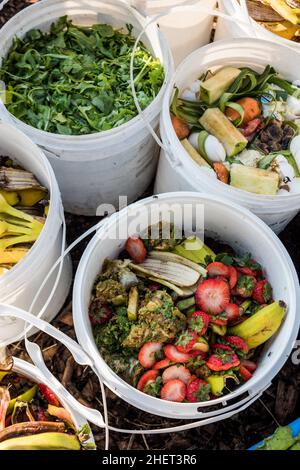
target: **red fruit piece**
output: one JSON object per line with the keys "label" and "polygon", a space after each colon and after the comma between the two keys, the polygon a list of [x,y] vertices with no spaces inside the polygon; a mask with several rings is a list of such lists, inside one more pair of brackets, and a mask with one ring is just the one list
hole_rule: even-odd
{"label": "red fruit piece", "polygon": [[177,363],[186,363],[191,357],[189,353],[183,353],[178,350],[174,345],[169,344],[164,347],[164,353],[165,355],[168,359]]}
{"label": "red fruit piece", "polygon": [[140,363],[144,368],[148,369],[152,367],[155,364],[156,360],[155,354],[161,351],[162,349],[162,343],[151,341],[149,341],[143,345],[138,354],[138,359]]}
{"label": "red fruit piece", "polygon": [[230,294],[229,285],[225,281],[216,279],[207,279],[202,282],[197,288],[195,295],[196,304],[199,309],[207,313],[215,315],[219,314],[223,311],[230,301]]}
{"label": "red fruit piece", "polygon": [[171,360],[164,358],[166,359],[162,359],[162,360],[157,362],[153,367],[154,371],[155,370],[163,369],[167,367],[171,364],[172,361],[169,361]]}
{"label": "red fruit piece", "polygon": [[272,288],[270,284],[267,280],[262,280],[257,282],[256,286],[254,288],[252,296],[254,300],[258,302],[260,304],[264,304],[269,302],[272,298]]}
{"label": "red fruit piece", "polygon": [[251,379],[252,377],[252,373],[245,367],[241,365],[239,369],[239,373],[244,381],[247,381]]}
{"label": "red fruit piece", "polygon": [[151,382],[155,381],[159,374],[160,373],[156,370],[149,370],[143,374],[139,380],[136,388],[141,391],[143,391],[146,385],[150,383]]}
{"label": "red fruit piece", "polygon": [[197,357],[201,356],[202,359],[205,359],[206,357],[206,352],[199,350],[192,350],[194,351],[190,351],[189,356],[190,354],[190,359],[193,359]]}
{"label": "red fruit piece", "polygon": [[232,348],[228,345],[219,343],[214,343],[216,344],[211,345],[211,349],[213,349],[215,351],[227,351],[234,352]]}
{"label": "red fruit piece", "polygon": [[188,321],[188,325],[190,329],[194,331],[200,336],[204,335],[206,332],[209,324],[210,318],[210,316],[204,312],[200,311],[195,311],[189,319]]}
{"label": "red fruit piece", "polygon": [[162,377],[163,383],[166,383],[174,379],[178,379],[185,383],[186,384],[190,381],[191,375],[190,371],[185,367],[182,365],[173,365],[164,370]]}
{"label": "red fruit piece", "polygon": [[40,392],[46,401],[51,405],[58,407],[60,406],[60,403],[57,397],[56,396],[49,387],[44,384],[38,384],[38,388]]}
{"label": "red fruit piece", "polygon": [[233,289],[237,283],[238,278],[238,274],[236,268],[232,266],[229,266],[229,283],[230,289]]}
{"label": "red fruit piece", "polygon": [[210,320],[210,324],[211,323],[215,325],[222,326],[226,326],[227,324],[227,318],[222,316],[211,316]]}
{"label": "red fruit piece", "polygon": [[225,310],[226,316],[228,322],[232,322],[238,319],[240,315],[240,310],[237,304],[231,303],[230,303],[226,306]]}
{"label": "red fruit piece", "polygon": [[113,315],[113,311],[111,307],[109,305],[105,304],[100,301],[96,299],[94,299],[91,304],[90,307],[89,312],[89,316],[92,326],[94,326],[104,324],[108,322]]}
{"label": "red fruit piece", "polygon": [[256,280],[254,276],[242,275],[243,276],[239,276],[235,289],[236,294],[244,298],[247,298],[252,296],[254,288],[256,284]]}
{"label": "red fruit piece", "polygon": [[201,402],[210,400],[210,396],[211,388],[209,384],[204,380],[198,378],[188,384],[187,389],[186,396],[188,401],[191,402]]}
{"label": "red fruit piece", "polygon": [[46,413],[44,409],[42,408],[38,408],[37,415],[37,421],[49,421],[49,419],[46,415]]}
{"label": "red fruit piece", "polygon": [[235,367],[239,366],[240,362],[239,358],[238,357],[233,351],[226,350],[222,351],[218,349],[215,353],[210,356],[206,364],[208,368],[214,371],[221,371],[228,370]]}
{"label": "red fruit piece", "polygon": [[125,245],[125,249],[128,253],[132,260],[136,263],[142,263],[145,259],[147,255],[147,251],[143,242],[139,237],[138,237],[133,236],[128,238]]}
{"label": "red fruit piece", "polygon": [[249,348],[247,344],[243,339],[238,336],[226,336],[223,338],[229,346],[241,353],[246,354],[249,352]]}
{"label": "red fruit piece", "polygon": [[238,267],[236,268],[239,273],[245,275],[249,276],[253,276],[256,277],[257,272],[252,269],[248,267]]}
{"label": "red fruit piece", "polygon": [[175,344],[175,345],[178,350],[179,351],[183,353],[187,353],[191,350],[192,350],[195,343],[197,342],[198,336],[196,332],[192,330],[185,330],[185,331],[181,333]]}
{"label": "red fruit piece", "polygon": [[242,128],[239,129],[243,134],[245,137],[249,137],[252,136],[253,133],[258,130],[258,129],[261,124],[261,120],[259,118],[255,118],[247,123],[247,125]]}
{"label": "red fruit piece", "polygon": [[241,363],[241,365],[247,368],[250,372],[254,372],[257,368],[256,362],[255,364],[253,361],[247,360],[242,360]]}
{"label": "red fruit piece", "polygon": [[186,393],[186,386],[182,381],[178,379],[173,379],[175,380],[171,380],[164,385],[161,390],[161,399],[169,401],[177,402],[181,402],[185,399]]}
{"label": "red fruit piece", "polygon": [[221,262],[213,262],[209,264],[208,264],[206,269],[207,269],[208,274],[210,277],[221,276],[229,277],[230,273],[229,272],[229,267],[223,263]]}

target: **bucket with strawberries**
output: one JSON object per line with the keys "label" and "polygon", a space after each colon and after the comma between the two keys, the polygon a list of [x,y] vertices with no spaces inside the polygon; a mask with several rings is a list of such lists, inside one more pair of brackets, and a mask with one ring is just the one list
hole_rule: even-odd
{"label": "bucket with strawberries", "polygon": [[[299,323],[296,313],[298,282],[292,260],[275,234],[260,220],[246,209],[214,197],[202,196],[198,193],[165,193],[140,201],[119,212],[99,230],[86,249],[76,275],[73,300],[75,328],[78,340],[92,359],[98,372],[108,387],[129,403],[148,412],[163,416],[188,419],[205,418],[220,419],[245,408],[265,390],[283,365],[292,349]],[[199,206],[203,209],[204,231],[196,224]]]}

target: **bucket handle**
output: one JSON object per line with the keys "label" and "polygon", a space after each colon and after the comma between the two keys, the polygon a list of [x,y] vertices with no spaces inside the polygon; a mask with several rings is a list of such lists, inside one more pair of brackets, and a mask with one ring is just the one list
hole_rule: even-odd
{"label": "bucket handle", "polygon": [[[20,308],[10,305],[0,303],[0,317],[12,317],[20,319],[35,327],[64,344],[71,353],[75,361],[81,365],[89,365],[94,371],[95,367],[91,359],[83,350],[78,343],[62,332],[47,322]],[[25,336],[25,345],[28,353],[35,365],[40,369],[47,380],[52,384],[54,389],[58,389],[60,394],[70,406],[75,411],[93,423],[100,427],[105,427],[103,417],[99,411],[85,406],[76,400],[54,376],[47,367],[44,361],[42,353],[39,345],[30,341]]]}

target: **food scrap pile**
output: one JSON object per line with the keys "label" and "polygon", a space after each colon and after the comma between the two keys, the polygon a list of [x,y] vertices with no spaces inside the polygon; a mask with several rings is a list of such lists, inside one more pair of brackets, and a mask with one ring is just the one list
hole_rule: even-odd
{"label": "food scrap pile", "polygon": [[260,346],[268,340],[279,328],[286,312],[286,306],[283,302],[273,300],[272,288],[265,275],[262,266],[254,260],[250,254],[240,256],[232,251],[215,253],[197,237],[180,240],[158,240],[130,237],[125,244],[125,250],[117,260],[106,260],[101,273],[95,283],[90,309],[90,317],[96,343],[102,356],[113,370],[137,389],[155,397],[176,402],[201,402],[210,400],[230,391],[251,378],[256,369]]}
{"label": "food scrap pile", "polygon": [[217,178],[222,182],[242,190],[257,194],[284,196],[300,192],[300,81],[288,82],[275,69],[269,65],[260,73],[248,67],[237,68],[229,65],[215,70],[208,70],[203,74],[179,95],[179,90],[175,89],[171,110],[171,116],[174,129],[184,148],[193,160],[198,164],[208,177]]}
{"label": "food scrap pile", "polygon": [[48,189],[41,185],[32,173],[23,169],[18,166],[8,157],[0,157],[0,266],[0,275],[4,274],[16,264],[22,260],[38,237],[43,227],[48,213],[49,201]]}

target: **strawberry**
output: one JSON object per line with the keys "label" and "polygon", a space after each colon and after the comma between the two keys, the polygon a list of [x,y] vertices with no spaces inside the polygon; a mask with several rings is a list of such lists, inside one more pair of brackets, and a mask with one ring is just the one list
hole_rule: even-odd
{"label": "strawberry", "polygon": [[155,370],[163,369],[169,366],[173,362],[171,361],[170,360],[165,358],[166,359],[163,359],[157,362],[153,367],[154,371]]}
{"label": "strawberry", "polygon": [[243,275],[256,277],[257,272],[252,269],[248,267],[238,267],[236,268],[239,273]]}
{"label": "strawberry", "polygon": [[243,276],[239,276],[235,289],[235,293],[240,296],[244,298],[247,298],[252,296],[254,288],[256,284],[256,280],[254,276],[242,275]]}
{"label": "strawberry", "polygon": [[243,359],[241,362],[241,365],[248,369],[250,372],[254,372],[257,368],[256,362],[255,364],[253,361]]}
{"label": "strawberry", "polygon": [[229,285],[225,281],[216,279],[205,279],[202,283],[198,285],[195,295],[196,304],[199,309],[209,314],[217,315],[223,311],[230,301],[230,294]]}
{"label": "strawberry", "polygon": [[227,351],[234,352],[231,346],[224,344],[218,343],[214,343],[216,344],[211,345],[211,349],[213,349],[215,351]]}
{"label": "strawberry", "polygon": [[209,277],[224,276],[227,278],[230,275],[228,266],[223,263],[219,262],[212,262],[207,265],[207,270]]}
{"label": "strawberry", "polygon": [[240,315],[240,310],[237,304],[231,303],[230,303],[226,306],[225,310],[226,316],[228,322],[232,322],[238,319]]}
{"label": "strawberry", "polygon": [[211,387],[205,380],[197,378],[196,379],[188,384],[187,387],[186,397],[189,402],[201,402],[210,400],[210,397]]}
{"label": "strawberry", "polygon": [[191,373],[190,372],[187,368],[182,365],[173,365],[164,370],[164,371],[162,375],[162,379],[163,383],[166,383],[174,379],[178,379],[185,383],[186,384],[188,383],[191,377]]}
{"label": "strawberry", "polygon": [[188,325],[190,329],[194,331],[200,336],[204,335],[206,332],[209,324],[210,318],[211,317],[204,312],[200,311],[195,311],[191,316],[188,321]]}
{"label": "strawberry", "polygon": [[156,353],[160,352],[162,349],[162,343],[151,341],[149,341],[143,345],[138,354],[138,359],[141,365],[146,369],[150,369],[154,365],[156,361],[155,354]]}
{"label": "strawberry", "polygon": [[161,399],[169,401],[177,402],[181,402],[185,399],[186,393],[186,386],[182,381],[178,379],[173,379],[175,380],[171,380],[165,384],[164,385],[161,390]]}
{"label": "strawberry", "polygon": [[206,357],[206,353],[204,351],[198,350],[192,350],[191,352],[190,350],[189,356],[190,354],[190,359],[195,359],[193,358],[201,357],[203,359],[207,358]]}
{"label": "strawberry", "polygon": [[40,383],[39,385],[38,383],[38,388],[43,397],[47,402],[47,403],[56,407],[60,407],[60,403],[57,397],[56,396],[49,387],[45,385]]}
{"label": "strawberry", "polygon": [[234,288],[236,284],[238,279],[238,275],[237,270],[235,267],[231,266],[229,266],[229,283],[230,289],[232,289]]}
{"label": "strawberry", "polygon": [[221,371],[228,370],[235,367],[239,366],[240,362],[240,361],[238,357],[233,351],[225,350],[221,351],[225,348],[218,349],[220,348],[218,348],[215,353],[210,356],[206,364],[209,369],[215,371]]}
{"label": "strawberry", "polygon": [[89,310],[89,315],[90,321],[93,327],[94,326],[104,324],[108,322],[113,315],[113,311],[111,307],[107,304],[102,303],[99,299],[95,299],[91,302]]}
{"label": "strawberry", "polygon": [[241,365],[239,369],[239,374],[240,374],[242,378],[245,382],[251,379],[252,377],[252,373],[245,367]]}
{"label": "strawberry", "polygon": [[264,304],[269,302],[272,298],[272,288],[270,284],[267,280],[263,279],[265,280],[258,281],[255,287],[254,288],[252,296],[254,300],[258,302],[260,304]]}
{"label": "strawberry", "polygon": [[227,324],[227,318],[223,316],[211,316],[210,321],[210,323],[215,325],[222,326],[226,326]]}
{"label": "strawberry", "polygon": [[155,381],[159,374],[160,373],[156,370],[149,370],[143,374],[139,380],[136,387],[138,390],[143,391],[146,385],[150,383]]}
{"label": "strawberry", "polygon": [[147,251],[145,246],[143,242],[139,237],[133,236],[128,238],[125,245],[125,249],[128,253],[132,260],[136,263],[142,263],[145,259],[147,255]]}
{"label": "strawberry", "polygon": [[249,348],[247,344],[243,339],[238,336],[225,336],[223,339],[227,344],[235,350],[237,350],[239,353],[246,354],[249,352]]}
{"label": "strawberry", "polygon": [[187,353],[192,349],[198,338],[198,336],[196,332],[192,330],[185,330],[185,331],[181,333],[175,344],[177,350],[183,353]]}
{"label": "strawberry", "polygon": [[184,353],[179,351],[174,345],[170,344],[169,344],[164,347],[164,353],[165,355],[168,359],[177,363],[186,363],[191,357],[189,353]]}

